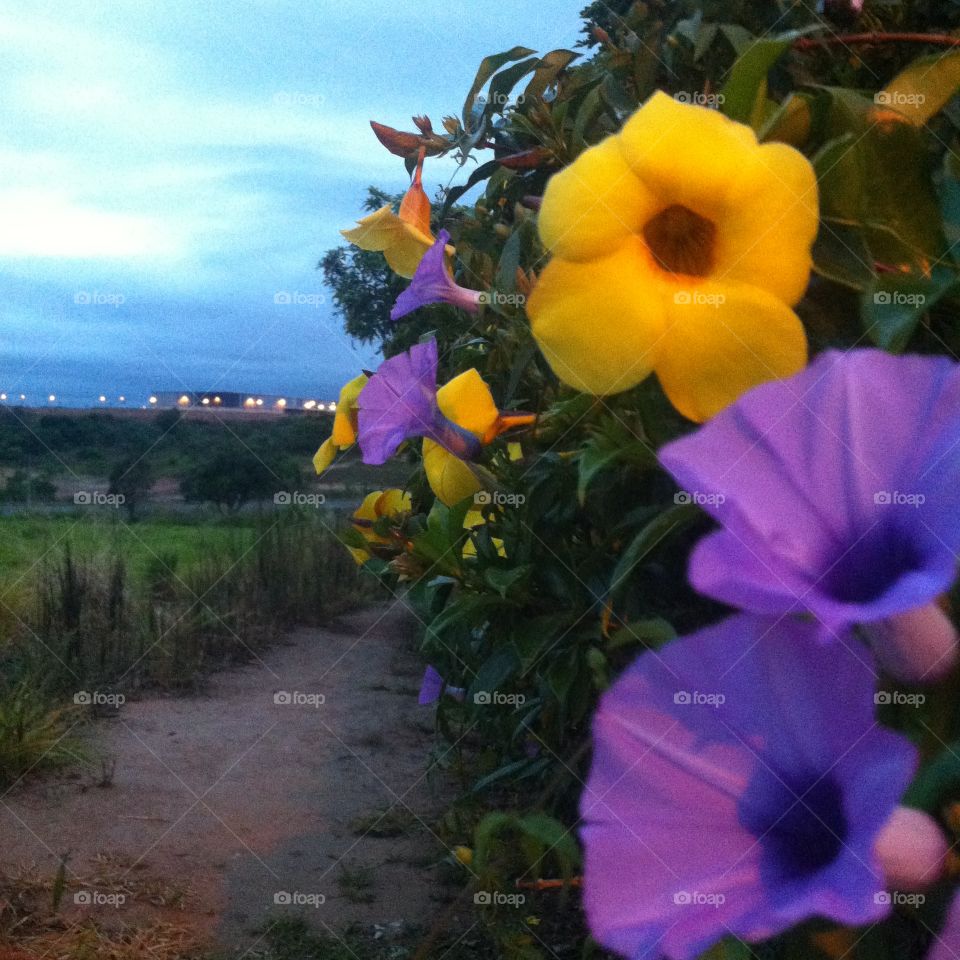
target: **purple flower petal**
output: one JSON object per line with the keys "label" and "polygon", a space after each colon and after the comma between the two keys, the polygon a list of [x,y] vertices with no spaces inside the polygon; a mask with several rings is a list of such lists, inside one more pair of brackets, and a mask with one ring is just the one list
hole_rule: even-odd
{"label": "purple flower petal", "polygon": [[585,902],[592,932],[602,944],[629,957],[694,958],[728,933],[753,941],[766,938],[816,914],[855,926],[882,918],[890,908],[876,898],[884,883],[872,846],[909,782],[915,761],[915,749],[903,738],[878,727],[873,719],[875,671],[856,645],[819,645],[814,624],[740,615],[639,658],[604,697],[594,720],[595,759],[581,804],[586,855]]}
{"label": "purple flower petal", "polygon": [[435,703],[439,700],[442,694],[445,683],[444,679],[432,665],[428,665],[424,674],[418,700],[418,705],[427,705]]}
{"label": "purple flower petal", "polygon": [[694,434],[666,446],[660,459],[684,489],[697,498],[724,528],[701,542],[691,559],[690,578],[697,590],[728,603],[758,613],[812,612],[834,635],[850,623],[879,620],[927,603],[951,585],[960,538],[960,377],[957,366],[944,358],[896,357],[872,349],[846,353],[828,352],[798,376],[753,390]]}
{"label": "purple flower petal", "polygon": [[400,294],[391,312],[391,320],[396,321],[423,306],[438,303],[448,303],[473,313],[478,312],[481,293],[461,287],[455,283],[446,265],[446,247],[450,240],[449,232],[441,230],[436,242],[424,255],[407,289]]}
{"label": "purple flower petal", "polygon": [[379,465],[389,459],[404,440],[414,436],[422,436],[432,430],[436,414],[437,342],[431,341],[413,346],[409,351],[386,360],[364,387],[358,398],[358,437],[364,463]]}

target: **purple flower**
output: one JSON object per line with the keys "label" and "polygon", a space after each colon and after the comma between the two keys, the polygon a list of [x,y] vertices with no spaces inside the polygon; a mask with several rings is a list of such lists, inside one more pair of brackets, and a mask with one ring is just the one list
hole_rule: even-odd
{"label": "purple flower", "polygon": [[398,298],[391,312],[391,320],[396,321],[423,306],[438,303],[448,303],[472,313],[477,313],[482,294],[456,284],[446,264],[446,247],[450,240],[449,232],[441,230],[435,244],[424,254],[408,288]]}
{"label": "purple flower", "polygon": [[428,437],[462,460],[475,459],[482,447],[478,439],[448,419],[440,412],[437,402],[437,342],[431,341],[413,346],[409,351],[387,359],[369,380],[358,397],[358,439],[365,464],[381,465],[394,454],[402,442],[413,437]]}
{"label": "purple flower", "polygon": [[765,614],[812,613],[823,626],[824,640],[855,624],[874,624],[880,658],[900,675],[917,679],[949,666],[955,646],[953,628],[930,603],[953,583],[960,538],[960,372],[946,358],[894,357],[880,351],[862,350],[845,354],[829,351],[798,376],[755,388],[697,432],[662,449],[661,460],[680,485],[724,527],[699,543],[690,562],[690,579],[696,590],[739,608]]}
{"label": "purple flower", "polygon": [[444,693],[459,701],[465,699],[465,689],[456,687],[448,687],[443,677],[432,665],[428,665],[425,671],[418,699],[418,705],[429,705],[438,702]]}
{"label": "purple flower", "polygon": [[748,941],[764,940],[815,914],[852,926],[874,922],[890,912],[883,896],[883,866],[873,846],[911,778],[916,752],[906,739],[876,725],[874,714],[874,671],[842,644],[819,645],[813,623],[740,615],[639,658],[604,697],[594,720],[594,761],[581,804],[586,855],[585,902],[592,933],[605,946],[630,957],[692,959],[729,933]]}

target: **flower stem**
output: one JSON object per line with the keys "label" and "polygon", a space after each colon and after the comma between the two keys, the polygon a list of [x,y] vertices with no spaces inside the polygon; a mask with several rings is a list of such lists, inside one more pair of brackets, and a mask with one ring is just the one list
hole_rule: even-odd
{"label": "flower stem", "polygon": [[824,46],[843,46],[891,43],[917,43],[948,47],[960,47],[960,37],[941,34],[928,34],[916,32],[873,32],[825,37],[802,37],[793,42],[793,49],[800,51],[814,50]]}

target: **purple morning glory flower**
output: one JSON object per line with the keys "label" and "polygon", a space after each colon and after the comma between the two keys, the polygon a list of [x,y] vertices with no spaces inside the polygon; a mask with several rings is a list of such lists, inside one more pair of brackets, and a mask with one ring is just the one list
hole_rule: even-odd
{"label": "purple morning glory flower", "polygon": [[465,697],[465,690],[461,688],[448,686],[442,676],[432,665],[428,665],[425,671],[418,699],[418,705],[430,705],[438,702],[444,693],[461,702]]}
{"label": "purple morning glory flower", "polygon": [[743,614],[640,657],[604,696],[594,720],[594,761],[581,804],[586,855],[585,903],[591,930],[601,944],[628,957],[690,960],[730,933],[748,941],[764,940],[816,914],[849,925],[872,923],[890,912],[884,896],[884,865],[874,847],[910,780],[915,761],[915,748],[904,738],[877,725],[874,716],[874,670],[842,644],[820,645],[813,622],[775,620]]}
{"label": "purple morning glory flower", "polygon": [[448,419],[440,412],[437,401],[437,342],[431,339],[385,361],[365,385],[358,398],[358,439],[365,464],[381,465],[394,454],[402,442],[413,437],[425,437],[433,440],[462,460],[476,459],[481,449],[480,441],[470,433]]}
{"label": "purple morning glory flower", "polygon": [[916,680],[949,667],[955,651],[954,629],[931,603],[953,583],[960,532],[960,367],[942,357],[895,357],[876,350],[825,353],[800,375],[753,389],[695,433],[663,448],[659,458],[683,488],[723,526],[700,542],[691,559],[690,580],[698,591],[744,610],[765,614],[812,613],[823,626],[824,640],[856,624],[870,624],[878,654],[889,670]]}
{"label": "purple morning glory flower", "polygon": [[435,243],[424,255],[408,287],[398,298],[390,314],[391,320],[396,321],[423,306],[438,303],[448,303],[474,314],[478,312],[482,294],[457,285],[446,264],[446,248],[451,238],[447,231],[441,230]]}

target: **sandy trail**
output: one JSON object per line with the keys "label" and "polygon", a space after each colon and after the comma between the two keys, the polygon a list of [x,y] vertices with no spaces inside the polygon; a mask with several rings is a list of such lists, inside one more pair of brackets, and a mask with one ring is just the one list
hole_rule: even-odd
{"label": "sandy trail", "polygon": [[[425,822],[439,805],[428,784],[425,765],[432,742],[432,714],[415,704],[421,666],[409,650],[413,615],[396,601],[344,617],[328,628],[299,630],[252,665],[214,676],[200,698],[147,698],[123,705],[117,717],[97,724],[92,733],[97,752],[116,762],[112,787],[99,787],[101,765],[17,786],[0,799],[0,866],[9,876],[26,872],[52,878],[63,853],[71,851],[63,913],[69,922],[96,913],[127,924],[174,917],[197,933],[230,944],[250,945],[252,930],[285,911],[303,912],[319,926],[335,931],[350,921],[385,924],[427,922],[436,912],[442,891],[428,863],[444,852]],[[398,836],[377,837],[385,823],[357,825],[356,817],[389,810]],[[119,905],[103,898],[126,890],[126,901]],[[89,906],[73,902],[77,892],[88,894]]]}

